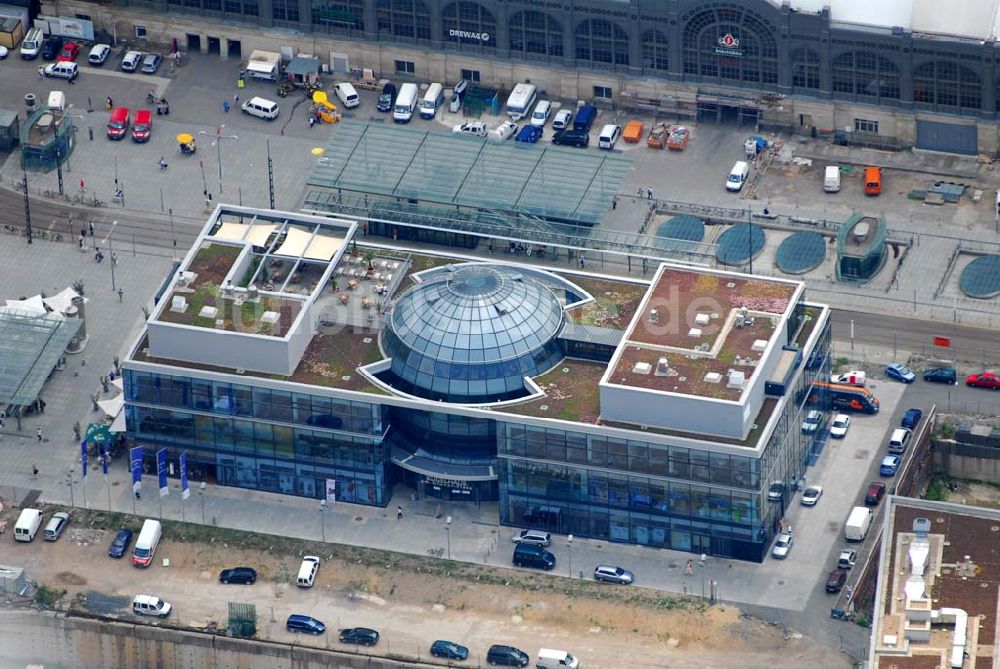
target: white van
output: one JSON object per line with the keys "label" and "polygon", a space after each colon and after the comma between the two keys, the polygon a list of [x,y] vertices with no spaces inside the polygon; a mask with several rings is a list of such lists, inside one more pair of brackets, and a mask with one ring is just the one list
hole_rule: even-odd
{"label": "white van", "polygon": [[599,136],[599,148],[607,150],[611,150],[614,149],[616,143],[622,132],[622,128],[620,126],[613,124],[608,124],[603,127]]}
{"label": "white van", "polygon": [[551,113],[551,102],[547,100],[540,100],[535,107],[531,117],[530,123],[535,126],[544,127]]}
{"label": "white van", "polygon": [[733,192],[737,192],[741,190],[749,175],[749,166],[747,162],[743,161],[737,161],[734,165],[726,181],[726,190]]}
{"label": "white van", "polygon": [[426,119],[431,119],[435,118],[438,107],[442,105],[444,100],[443,87],[441,83],[432,83],[428,88],[420,104],[420,117]]}
{"label": "white van", "polygon": [[345,108],[353,108],[359,106],[360,100],[358,93],[351,83],[341,83],[335,84],[334,89],[337,96],[341,101]]}
{"label": "white van", "polygon": [[268,120],[273,120],[279,116],[279,107],[275,102],[259,97],[254,97],[242,103],[241,110],[246,114]]}
{"label": "white van", "polygon": [[171,605],[157,597],[149,595],[144,595],[140,594],[135,597],[133,601],[132,608],[134,613],[140,615],[149,615],[163,618],[168,616],[172,609]]}
{"label": "white van", "polygon": [[841,175],[839,166],[835,165],[825,167],[823,187],[825,192],[832,193],[839,192],[841,185]]}
{"label": "white van", "polygon": [[145,519],[134,548],[132,560],[133,565],[143,568],[150,566],[152,562],[159,541],[162,535],[161,523],[157,520]]}
{"label": "white van", "polygon": [[45,77],[60,78],[70,80],[74,80],[78,75],[78,67],[77,63],[69,61],[59,61],[45,66],[43,73]]}
{"label": "white van", "polygon": [[305,588],[313,587],[320,564],[320,558],[315,556],[305,556],[300,566],[296,583],[298,587]]}
{"label": "white van", "polygon": [[41,510],[29,508],[24,508],[20,514],[14,529],[14,535],[15,541],[24,542],[31,542],[41,526],[43,515]]}
{"label": "white van", "polygon": [[138,51],[128,51],[123,58],[121,65],[122,71],[132,72],[136,71],[139,67],[143,57],[143,53]]}
{"label": "white van", "polygon": [[506,105],[506,111],[512,120],[517,121],[526,117],[535,103],[537,94],[537,88],[534,84],[518,83],[514,88],[508,98]]}
{"label": "white van", "polygon": [[401,85],[398,93],[393,111],[393,120],[397,123],[408,123],[411,119],[417,104],[418,89],[415,83],[405,83]]}
{"label": "white van", "polygon": [[35,59],[38,55],[42,46],[44,39],[44,34],[40,28],[32,27],[28,31],[20,47],[20,55],[22,59],[29,60]]}
{"label": "white van", "polygon": [[88,57],[88,62],[94,66],[100,66],[104,64],[111,52],[111,47],[107,44],[95,44],[90,51]]}
{"label": "white van", "polygon": [[579,665],[579,660],[566,651],[542,648],[539,651],[536,665],[537,669],[566,669],[564,668],[576,669]]}

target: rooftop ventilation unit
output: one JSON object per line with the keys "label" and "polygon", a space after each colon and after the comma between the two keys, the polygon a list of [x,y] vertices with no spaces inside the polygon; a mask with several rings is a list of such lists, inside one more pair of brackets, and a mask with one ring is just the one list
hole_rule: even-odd
{"label": "rooftop ventilation unit", "polygon": [[649,322],[652,324],[657,324],[660,322],[659,315],[658,311],[656,309],[652,309],[649,314]]}
{"label": "rooftop ventilation unit", "polygon": [[707,383],[717,384],[721,382],[722,378],[721,374],[717,372],[709,372],[705,374],[705,375],[703,380]]}
{"label": "rooftop ventilation unit", "polygon": [[178,285],[182,287],[186,287],[195,280],[196,276],[195,272],[186,271],[182,271],[178,273]]}
{"label": "rooftop ventilation unit", "polygon": [[727,388],[732,389],[742,390],[744,387],[746,379],[745,373],[742,371],[730,369],[728,372],[728,377]]}
{"label": "rooftop ventilation unit", "polygon": [[670,375],[670,369],[668,359],[667,357],[660,357],[657,361],[655,372],[655,376],[666,376]]}
{"label": "rooftop ventilation unit", "polygon": [[702,330],[699,328],[691,328],[688,333],[688,337],[693,338],[700,338],[702,335]]}
{"label": "rooftop ventilation unit", "polygon": [[913,520],[913,531],[917,538],[927,538],[931,528],[931,523],[930,519],[921,517]]}
{"label": "rooftop ventilation unit", "polygon": [[710,318],[709,314],[705,313],[698,313],[695,317],[695,324],[699,326],[706,326],[710,323]]}
{"label": "rooftop ventilation unit", "polygon": [[642,374],[647,375],[651,373],[653,367],[649,363],[640,361],[641,362],[636,362],[632,370],[633,373]]}
{"label": "rooftop ventilation unit", "polygon": [[751,349],[756,352],[764,352],[767,346],[768,340],[764,339],[757,339],[752,343]]}

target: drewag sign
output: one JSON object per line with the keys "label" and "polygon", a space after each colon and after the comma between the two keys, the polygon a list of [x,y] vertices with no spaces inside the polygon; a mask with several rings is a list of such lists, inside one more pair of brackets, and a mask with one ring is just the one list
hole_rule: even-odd
{"label": "drewag sign", "polygon": [[475,32],[453,29],[449,29],[449,37],[453,39],[477,41],[483,43],[490,42],[491,36],[488,32]]}

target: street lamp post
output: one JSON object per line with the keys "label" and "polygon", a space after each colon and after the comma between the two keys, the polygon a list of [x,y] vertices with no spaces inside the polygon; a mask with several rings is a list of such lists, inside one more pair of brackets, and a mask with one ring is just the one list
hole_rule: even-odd
{"label": "street lamp post", "polygon": [[70,468],[68,471],[67,481],[66,482],[69,488],[70,493],[71,497],[71,502],[70,506],[74,508],[75,504],[73,486],[73,479],[74,469]]}
{"label": "street lamp post", "polygon": [[205,508],[205,500],[204,495],[206,488],[206,484],[203,480],[200,484],[198,492],[199,497],[201,500],[201,506],[203,522],[203,525],[208,524],[206,523]]}
{"label": "street lamp post", "polygon": [[699,561],[700,568],[699,571],[701,575],[701,581],[702,597],[705,598],[705,567],[707,559],[707,554],[703,552],[700,556]]}
{"label": "street lamp post", "polygon": [[26,232],[27,243],[30,245],[33,241],[33,233],[30,216],[30,205],[28,183],[25,166],[22,162],[23,185]]}
{"label": "street lamp post", "polygon": [[452,518],[449,514],[446,519],[445,524],[446,537],[447,545],[447,556],[450,561],[451,558],[450,535],[450,526],[452,522]]}
{"label": "street lamp post", "polygon": [[111,269],[112,289],[113,293],[116,289],[115,272],[116,258],[113,249],[113,234],[118,222],[116,219],[112,224],[108,237],[109,251],[109,258]]}
{"label": "street lamp post", "polygon": [[[221,148],[222,140],[224,139],[239,140],[238,136],[234,135],[223,135],[222,132],[225,128],[225,124],[221,124],[216,130],[214,135],[215,139],[212,143],[217,149],[217,157],[219,170],[220,190],[219,188],[220,195],[223,191],[223,166]],[[211,134],[204,131],[199,131],[199,134],[206,135]]]}
{"label": "street lamp post", "polygon": [[568,567],[569,577],[572,578],[572,555],[571,550],[574,537],[571,533],[567,537],[568,559]]}
{"label": "street lamp post", "polygon": [[325,544],[326,541],[325,534],[325,513],[327,510],[327,503],[325,499],[321,499],[319,505],[319,509],[318,509],[321,519],[321,526],[322,540]]}

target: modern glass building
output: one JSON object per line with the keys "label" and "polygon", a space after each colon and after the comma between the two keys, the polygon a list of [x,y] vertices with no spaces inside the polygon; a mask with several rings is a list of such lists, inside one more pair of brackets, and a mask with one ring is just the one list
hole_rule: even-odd
{"label": "modern glass building", "polygon": [[954,11],[942,11],[936,3],[914,0],[863,3],[852,0],[749,0],[721,2],[686,0],[291,0],[116,0],[111,4],[82,0],[65,0],[59,4],[62,15],[94,19],[96,29],[142,39],[155,34],[164,42],[177,41],[185,51],[211,53],[234,60],[245,59],[254,48],[279,51],[281,47],[318,54],[339,72],[349,68],[371,68],[377,76],[424,82],[469,80],[509,90],[518,81],[530,80],[550,97],[598,102],[653,113],[727,120],[824,135],[836,128],[842,140],[877,146],[907,146],[970,154],[996,152],[1000,83],[997,0],[966,2]]}
{"label": "modern glass building", "polygon": [[229,486],[379,506],[390,504],[394,490],[457,501],[496,502],[499,523],[748,560],[761,560],[810,464],[817,435],[799,429],[806,409],[825,407],[810,385],[829,374],[829,315],[826,306],[807,303],[802,283],[663,264],[650,281],[627,280],[511,263],[482,262],[455,255],[406,253],[359,242],[355,220],[220,206],[174,274],[124,364],[128,435],[151,454],[164,447],[174,463],[184,451],[193,476]]}

